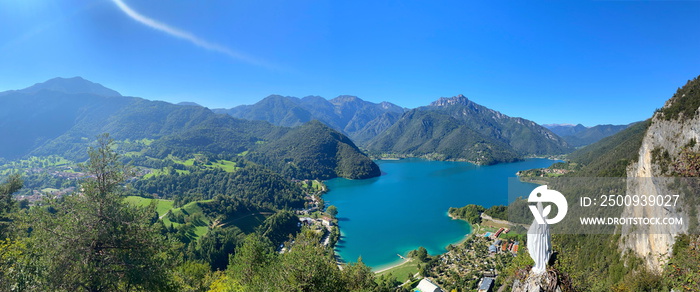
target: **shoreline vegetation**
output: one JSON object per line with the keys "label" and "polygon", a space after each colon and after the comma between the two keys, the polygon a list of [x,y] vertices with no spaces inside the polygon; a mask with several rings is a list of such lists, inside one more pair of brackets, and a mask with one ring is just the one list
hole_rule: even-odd
{"label": "shoreline vegetation", "polygon": [[[481,233],[489,231],[486,230],[494,229],[494,231],[502,227],[506,228],[522,225],[505,220],[492,218],[492,217],[484,213],[480,213],[481,223],[472,223],[467,220],[447,211],[447,216],[454,220],[463,220],[470,226],[470,232],[466,234],[458,241],[447,245],[447,246],[451,245],[455,246],[460,245],[467,241],[472,236],[476,236]],[[388,272],[392,272],[401,268],[415,261],[413,258],[407,257],[403,257],[402,261],[384,266],[373,272],[378,275],[383,274],[388,274]]]}
{"label": "shoreline vegetation", "polygon": [[[452,208],[447,212],[447,216],[454,220],[464,220],[469,226],[470,230],[459,241],[448,244],[446,248],[448,252],[437,254],[432,256],[425,254],[429,258],[437,258],[448,257],[449,252],[454,252],[457,247],[462,247],[467,248],[467,242],[477,240],[489,233],[494,234],[497,230],[510,229],[516,229],[520,224],[501,219],[495,218],[485,213],[487,210],[493,215],[501,218],[507,209],[505,206],[493,206],[487,209],[478,205],[468,205],[460,208]],[[434,279],[434,275],[424,275],[424,269],[433,269],[431,264],[427,263],[421,259],[420,252],[426,252],[424,248],[420,247],[416,250],[410,251],[406,257],[396,254],[403,259],[398,262],[384,266],[373,272],[377,278],[391,277],[395,277],[402,287],[414,287],[419,280],[425,278]],[[475,211],[477,217],[461,216],[464,210]],[[468,249],[472,252],[477,252],[476,247],[469,243]]]}
{"label": "shoreline vegetation", "polygon": [[[469,230],[458,240],[446,244],[445,248],[452,246],[460,246],[469,241],[473,236],[482,235],[487,232],[495,233],[500,227],[511,229],[523,225],[501,219],[506,212],[506,206],[493,206],[487,209],[480,206],[472,205],[480,208],[477,211],[478,222],[473,222],[454,213],[449,210],[445,213],[451,220],[462,220],[468,224]],[[379,277],[391,274],[396,277],[401,278],[408,273],[414,274],[418,273],[420,261],[410,257],[411,256],[397,254],[396,261],[381,265],[371,269],[374,274]],[[435,157],[431,157],[421,156],[421,157],[402,155],[388,155],[383,155],[370,157],[374,160],[383,161],[397,161],[414,158],[439,161]],[[530,156],[523,159],[534,159],[539,158],[553,160],[561,160],[561,157],[551,156]],[[339,263],[345,263],[335,247],[334,252]],[[495,212],[501,215],[490,216],[486,213],[492,214]],[[459,161],[462,162],[475,163],[467,161]],[[436,255],[437,256],[444,254],[444,252]],[[452,209],[461,209],[459,208],[449,208]],[[338,226],[340,230],[343,227]],[[501,208],[496,210],[493,208]]]}
{"label": "shoreline vegetation", "polygon": [[[506,161],[489,164],[479,163],[475,161],[468,160],[460,158],[453,158],[447,159],[438,154],[429,154],[416,156],[414,155],[399,155],[383,154],[378,156],[376,155],[368,154],[371,160],[376,161],[398,161],[412,158],[423,159],[429,161],[440,161],[461,162],[465,162],[473,164],[479,166],[490,166],[497,165],[503,163],[509,163],[523,161],[529,159],[545,159],[557,161],[565,161],[561,155],[530,155],[519,158],[514,161],[506,162]],[[521,173],[525,171],[529,171],[530,169],[522,171],[519,171],[515,173],[516,176],[521,177]]]}

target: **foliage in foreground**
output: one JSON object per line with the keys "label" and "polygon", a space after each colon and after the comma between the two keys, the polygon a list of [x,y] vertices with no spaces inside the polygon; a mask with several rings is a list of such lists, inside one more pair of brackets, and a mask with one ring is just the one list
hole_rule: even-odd
{"label": "foliage in foreground", "polygon": [[382,291],[375,281],[371,269],[361,262],[345,265],[341,271],[338,266],[331,250],[324,247],[319,243],[320,238],[316,233],[310,230],[305,230],[297,235],[288,251],[280,254],[274,251],[271,242],[264,237],[257,234],[250,235],[232,258],[227,273],[227,277],[233,280],[232,288],[239,285],[246,291]]}
{"label": "foliage in foreground", "polygon": [[98,141],[98,147],[89,151],[90,159],[85,167],[91,175],[82,185],[83,192],[60,199],[48,199],[40,206],[34,208],[23,218],[21,228],[28,231],[27,236],[19,239],[26,247],[24,252],[29,259],[24,264],[29,274],[19,270],[17,275],[29,278],[20,280],[19,286],[32,290],[61,291],[95,291],[138,290],[161,291],[170,290],[168,275],[174,265],[168,243],[156,230],[154,224],[157,219],[154,205],[144,208],[133,207],[125,203],[119,192],[121,185],[129,175],[129,170],[119,163],[116,154],[109,149],[112,142],[105,134]]}
{"label": "foliage in foreground", "polygon": [[[83,167],[91,174],[81,185],[81,192],[61,198],[50,198],[28,210],[21,210],[11,196],[23,184],[18,175],[0,186],[0,217],[4,239],[0,239],[0,291],[393,291],[395,281],[387,281],[390,285],[377,285],[372,270],[361,262],[348,264],[341,270],[331,249],[320,244],[320,234],[310,230],[303,231],[292,241],[285,242],[289,233],[296,235],[298,219],[291,211],[279,210],[265,220],[253,234],[245,235],[235,228],[214,227],[198,241],[184,241],[163,224],[156,211],[156,202],[144,207],[139,207],[124,200],[125,180],[131,176],[130,169],[121,164],[112,147],[112,140],[106,135],[99,137],[98,147],[90,150],[90,161]],[[219,260],[230,255],[230,265]],[[284,242],[284,250],[275,250],[280,242]]]}

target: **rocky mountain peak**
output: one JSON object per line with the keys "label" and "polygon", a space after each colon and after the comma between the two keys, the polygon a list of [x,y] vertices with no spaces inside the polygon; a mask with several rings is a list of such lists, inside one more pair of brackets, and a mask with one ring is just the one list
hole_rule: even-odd
{"label": "rocky mountain peak", "polygon": [[469,103],[471,103],[468,98],[461,94],[458,95],[453,97],[448,98],[444,97],[439,98],[437,101],[432,102],[429,106],[436,107],[442,107],[456,105],[469,105]]}
{"label": "rocky mountain peak", "polygon": [[356,96],[346,95],[342,95],[340,96],[339,96],[330,100],[330,102],[336,105],[340,104],[349,103],[359,102],[364,101]]}

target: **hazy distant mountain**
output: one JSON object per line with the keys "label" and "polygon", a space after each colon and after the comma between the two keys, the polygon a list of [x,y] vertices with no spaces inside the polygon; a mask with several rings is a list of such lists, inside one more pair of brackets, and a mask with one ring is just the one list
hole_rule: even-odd
{"label": "hazy distant mountain", "polygon": [[98,83],[91,82],[80,77],[66,78],[57,77],[41,83],[38,83],[25,89],[17,90],[17,92],[26,93],[35,93],[43,90],[47,90],[71,94],[83,93],[87,94],[91,94],[108,97],[113,96],[121,96],[121,94],[114,90],[105,87]]}
{"label": "hazy distant mountain", "polygon": [[562,139],[549,130],[526,119],[510,117],[475,103],[460,95],[452,98],[441,98],[427,106],[421,107],[407,112],[394,124],[368,143],[367,149],[376,153],[392,153],[421,156],[426,155],[444,159],[462,159],[484,164],[513,161],[527,155],[544,155],[565,153],[571,150],[570,146]]}
{"label": "hazy distant mountain", "polygon": [[[272,125],[266,122],[242,120],[225,115],[217,115],[205,107],[182,106],[160,101],[154,101],[111,94],[117,92],[79,78],[64,79],[58,78],[22,90],[10,91],[0,94],[0,136],[10,139],[12,143],[0,143],[0,157],[12,159],[28,155],[58,155],[77,161],[86,159],[86,147],[98,134],[109,133],[116,140],[138,140],[146,138],[155,140],[146,152],[156,158],[163,158],[169,154],[188,155],[195,153],[226,154],[233,155],[243,152],[255,153],[257,149],[264,146],[266,151],[255,157],[264,157],[269,153],[280,153],[266,143],[279,140],[295,141],[284,135],[296,130]],[[287,149],[284,157],[291,159],[295,162],[312,160],[325,169],[322,173],[325,180],[340,175],[350,178],[362,178],[378,174],[370,169],[374,163],[357,149],[347,137],[331,130],[316,129],[315,140],[296,135],[297,144],[303,144],[307,147],[319,147],[313,143],[335,143],[336,147],[324,149],[324,153],[335,158],[327,160],[306,157],[313,154],[301,148]],[[295,173],[297,178],[317,178],[306,167]],[[289,145],[269,144],[285,148]],[[102,94],[84,93],[91,90]],[[266,161],[279,161],[272,159]]]}
{"label": "hazy distant mountain", "polygon": [[340,96],[330,100],[317,96],[308,96],[303,98],[275,95],[271,95],[252,105],[244,105],[228,109],[214,109],[218,113],[225,113],[238,118],[253,120],[263,120],[281,126],[296,126],[314,120],[318,120],[331,127],[349,136],[358,144],[364,143],[386,129],[388,125],[393,124],[405,110],[398,106],[387,102],[383,102],[378,104],[366,101],[354,96]]}
{"label": "hazy distant mountain", "polygon": [[588,128],[580,124],[575,125],[571,124],[543,124],[542,126],[549,129],[554,133],[560,136],[561,137],[574,135],[578,133],[586,130]]}
{"label": "hazy distant mountain", "polygon": [[200,106],[200,107],[202,106],[197,103],[193,102],[183,101],[184,102],[180,102],[175,105],[188,106]]}
{"label": "hazy distant mountain", "polygon": [[599,125],[592,127],[586,127],[580,124],[576,125],[564,124],[547,124],[542,126],[544,126],[567,141],[571,146],[578,147],[588,145],[596,142],[604,138],[615,134],[627,128],[633,124],[623,125]]}

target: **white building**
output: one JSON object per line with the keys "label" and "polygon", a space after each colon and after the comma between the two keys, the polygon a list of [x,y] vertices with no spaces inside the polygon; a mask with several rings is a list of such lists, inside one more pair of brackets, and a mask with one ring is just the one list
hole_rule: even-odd
{"label": "white building", "polygon": [[421,280],[416,288],[420,291],[423,292],[443,292],[443,290],[433,283],[427,279],[426,280],[425,278]]}

